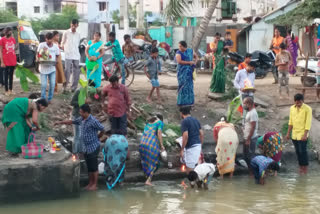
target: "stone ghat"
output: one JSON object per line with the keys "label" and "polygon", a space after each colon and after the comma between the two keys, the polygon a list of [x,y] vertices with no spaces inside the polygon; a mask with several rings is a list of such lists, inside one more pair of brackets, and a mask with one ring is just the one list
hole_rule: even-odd
{"label": "stone ghat", "polygon": [[62,150],[54,154],[44,152],[42,159],[23,159],[22,157],[12,158],[2,156],[0,160],[0,203],[15,203],[19,202],[55,199],[63,198],[76,197],[80,197],[80,161],[72,161],[71,153],[62,148]]}

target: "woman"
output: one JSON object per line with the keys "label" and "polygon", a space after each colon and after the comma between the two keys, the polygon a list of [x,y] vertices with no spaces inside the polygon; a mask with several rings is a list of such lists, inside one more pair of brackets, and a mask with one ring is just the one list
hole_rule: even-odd
{"label": "woman", "polygon": [[176,54],[176,58],[178,65],[177,69],[178,73],[177,75],[178,77],[178,90],[177,105],[180,106],[192,106],[194,103],[194,95],[193,74],[194,67],[195,65],[197,60],[197,56],[193,53],[193,49],[187,48],[187,45],[185,41],[180,41],[179,44],[179,49]]}
{"label": "woman", "polygon": [[15,54],[16,46],[16,42],[13,36],[12,29],[8,26],[5,30],[5,37],[2,37],[0,41],[0,48],[1,68],[5,68],[4,75],[5,94],[6,96],[10,96],[12,94],[16,94],[12,91],[13,87],[13,76],[15,67],[17,63],[16,52]]}
{"label": "woman", "polygon": [[276,132],[269,132],[265,134],[265,135],[258,138],[257,145],[261,150],[264,156],[266,156],[272,158],[275,162],[280,163],[281,158],[282,154],[282,138],[280,133]]}
{"label": "woman", "polygon": [[162,139],[163,121],[162,123],[163,118],[158,115],[159,116],[155,116],[148,120],[148,123],[146,124],[139,148],[140,155],[141,159],[141,162],[143,170],[147,177],[147,179],[145,183],[147,185],[152,185],[151,180],[153,175],[157,169],[160,163],[160,158],[159,160],[160,152],[160,147],[162,152],[164,149]]}
{"label": "woman", "polygon": [[223,178],[224,174],[230,173],[230,177],[234,176],[233,175],[234,170],[236,153],[239,142],[239,140],[233,124],[226,122],[225,117],[223,117],[220,122],[217,123],[214,127],[213,132],[214,138],[217,143],[217,145],[215,151],[217,155],[217,167],[219,171],[220,176]]}
{"label": "woman", "polygon": [[7,133],[7,139],[6,150],[14,154],[21,153],[21,145],[27,144],[29,135],[32,130],[39,130],[38,119],[38,113],[43,111],[48,105],[47,101],[44,99],[39,99],[35,100],[27,98],[15,98],[4,107],[2,121]]}
{"label": "woman", "polygon": [[210,91],[216,93],[224,93],[225,91],[225,83],[226,79],[225,66],[227,61],[226,58],[228,54],[228,49],[226,48],[227,49],[223,49],[223,53],[215,56],[216,61],[216,65],[213,71],[212,76],[210,88]]}
{"label": "woman", "polygon": [[104,156],[105,168],[106,182],[108,189],[112,189],[117,183],[121,183],[122,182],[124,178],[125,168],[125,163],[128,151],[128,144],[127,140],[123,134],[121,130],[116,130],[111,136],[111,137],[107,139],[103,152]]}
{"label": "woman", "polygon": [[294,32],[293,34],[291,30],[288,30],[287,33],[287,35],[285,39],[285,43],[287,47],[287,49],[291,54],[292,58],[292,62],[289,66],[289,73],[290,75],[294,75],[296,72],[297,60],[298,54],[298,50],[299,50],[301,55],[302,55],[302,51],[299,44],[298,39],[299,41],[298,37],[295,37]]}
{"label": "woman", "polygon": [[[56,77],[55,92],[58,92],[58,84],[64,84],[66,82],[65,75],[63,70],[63,66],[61,58],[61,54],[55,59],[57,60],[56,69]],[[53,43],[57,45],[59,48],[60,50],[59,39],[60,41],[60,36],[58,31],[53,31],[53,37],[54,35],[53,42]]]}
{"label": "woman", "polygon": [[[100,32],[96,32],[95,34],[94,32],[94,39],[89,41],[87,46],[85,52],[87,59],[86,58],[87,74],[87,79],[90,79],[94,81],[96,89],[97,88],[101,86],[102,62],[102,58],[104,54],[104,44],[101,40],[101,34]],[[97,69],[93,72],[92,72],[96,65],[99,65]]]}

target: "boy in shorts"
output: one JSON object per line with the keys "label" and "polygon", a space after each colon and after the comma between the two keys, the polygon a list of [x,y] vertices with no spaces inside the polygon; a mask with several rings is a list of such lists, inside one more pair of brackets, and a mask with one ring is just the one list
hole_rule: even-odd
{"label": "boy in shorts", "polygon": [[158,52],[159,52],[157,48],[153,48],[151,51],[151,54],[147,61],[145,63],[144,71],[147,77],[151,80],[152,88],[147,98],[147,100],[150,104],[152,101],[152,95],[154,91],[155,89],[157,93],[158,103],[159,104],[161,103],[160,88],[160,86],[158,78],[159,69],[158,69],[160,66],[160,62],[158,56]]}
{"label": "boy in shorts", "polygon": [[[84,155],[88,170],[89,178],[89,184],[84,188],[89,191],[94,191],[97,189],[98,175],[98,155],[100,151],[100,143],[99,138],[102,137],[104,128],[102,124],[94,117],[90,114],[91,110],[88,104],[83,104],[80,108],[79,112],[81,117],[76,118],[78,119],[64,121],[56,122],[55,125],[60,124],[72,125],[73,124],[77,125],[81,125],[80,137],[83,144]],[[100,132],[98,136],[99,130]]]}

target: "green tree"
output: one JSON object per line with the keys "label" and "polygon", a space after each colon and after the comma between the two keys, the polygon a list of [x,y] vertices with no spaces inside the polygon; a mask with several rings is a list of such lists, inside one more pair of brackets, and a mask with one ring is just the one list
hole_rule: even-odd
{"label": "green tree", "polygon": [[136,27],[137,14],[136,5],[137,4],[131,5],[133,4],[129,4],[128,10],[129,16],[129,27]]}
{"label": "green tree", "polygon": [[111,14],[112,18],[114,22],[115,23],[120,24],[120,13],[119,9],[112,11]]}
{"label": "green tree", "polygon": [[188,0],[169,0],[168,4],[165,9],[164,14],[165,18],[166,18],[168,23],[175,23],[178,19],[182,18],[185,13],[190,9],[190,4],[189,6]]}
{"label": "green tree", "polygon": [[318,0],[306,0],[301,3],[294,9],[285,14],[282,15],[275,18],[267,22],[285,26],[289,26],[294,25],[299,27],[300,28],[310,25],[313,19],[318,18],[320,17],[320,9],[319,11],[320,5],[320,1]]}
{"label": "green tree", "polygon": [[15,15],[14,14],[12,10],[0,10],[0,23],[11,22],[13,22],[18,20],[18,17]]}

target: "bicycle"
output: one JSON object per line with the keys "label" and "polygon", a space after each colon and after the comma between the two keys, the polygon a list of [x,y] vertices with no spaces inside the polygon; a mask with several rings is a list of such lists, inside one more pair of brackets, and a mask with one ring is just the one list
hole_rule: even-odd
{"label": "bicycle", "polygon": [[[103,73],[106,81],[112,76],[114,75],[118,76],[119,80],[123,79],[122,78],[121,69],[117,62],[110,63],[113,64],[111,70],[109,66],[111,64],[104,62],[102,64]],[[134,73],[134,69],[132,68],[131,63],[126,63],[125,66],[126,84],[124,84],[128,87],[133,83],[135,75]]]}

